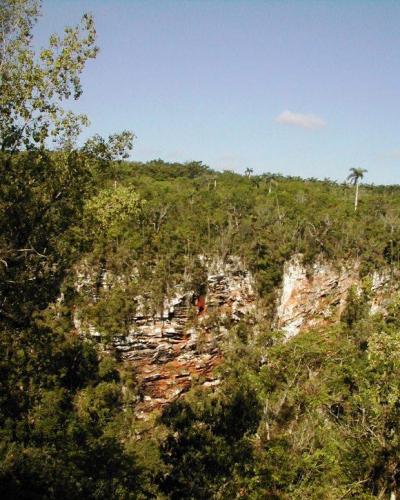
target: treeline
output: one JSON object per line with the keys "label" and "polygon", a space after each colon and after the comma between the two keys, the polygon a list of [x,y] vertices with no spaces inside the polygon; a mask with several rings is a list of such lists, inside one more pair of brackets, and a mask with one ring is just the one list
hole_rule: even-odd
{"label": "treeline", "polygon": [[400,262],[399,198],[395,187],[361,186],[359,209],[354,211],[354,188],[345,184],[337,184],[331,181],[304,180],[271,174],[247,177],[229,171],[215,172],[198,162],[183,165],[166,163],[158,159],[147,164],[133,163],[116,164],[113,179],[102,179],[100,191],[95,197],[114,190],[114,196],[130,189],[137,198],[137,211],[131,214],[130,221],[113,219],[113,238],[105,231],[93,235],[94,249],[90,256],[107,261],[107,267],[120,269],[120,262],[129,267],[127,260],[131,259],[132,266],[155,270],[156,279],[166,293],[182,276],[195,269],[197,256],[217,254],[222,257],[232,254],[240,256],[256,277],[260,295],[269,301],[281,279],[283,263],[295,253],[302,253],[306,262],[313,262],[319,255],[339,263],[347,259],[360,259],[362,275],[382,266],[398,267]]}

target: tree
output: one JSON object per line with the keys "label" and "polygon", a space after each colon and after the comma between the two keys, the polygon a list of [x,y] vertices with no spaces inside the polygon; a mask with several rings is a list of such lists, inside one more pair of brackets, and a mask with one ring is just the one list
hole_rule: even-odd
{"label": "tree", "polygon": [[355,202],[354,206],[356,211],[358,206],[359,186],[360,180],[363,179],[364,175],[367,171],[368,170],[360,168],[356,168],[352,167],[354,168],[350,168],[350,172],[351,172],[347,178],[348,181],[355,186],[356,189],[355,194]]}
{"label": "tree", "polygon": [[274,178],[270,177],[269,182],[268,194],[271,194],[272,192],[272,186],[277,186],[278,184],[278,183]]}
{"label": "tree", "polygon": [[[87,117],[72,114],[64,109],[64,101],[70,97],[78,99],[81,94],[80,75],[87,61],[96,56],[95,29],[91,15],[84,15],[79,26],[65,28],[63,37],[53,34],[50,38],[48,47],[38,52],[33,49],[33,28],[40,14],[40,0],[0,0],[0,174],[2,181],[0,187],[0,252],[2,265],[0,269],[0,320],[6,320],[16,326],[28,325],[33,310],[45,308],[57,289],[68,255],[75,253],[65,249],[65,238],[74,219],[82,208],[82,201],[90,182],[90,172],[86,159],[73,148],[82,124],[87,123]],[[47,148],[51,140],[63,151],[50,153]]]}
{"label": "tree", "polygon": [[80,25],[65,28],[63,36],[53,34],[50,38],[48,47],[35,54],[32,44],[32,31],[39,15],[41,4],[39,0],[0,0],[0,150],[14,152],[21,148],[28,149],[44,146],[49,138],[61,145],[72,146],[83,125],[88,123],[87,116],[66,112],[61,103],[71,97],[78,99],[82,93],[80,75],[87,61],[95,57],[98,50],[95,44],[96,34],[93,19],[88,13],[83,16]]}
{"label": "tree", "polygon": [[[123,158],[125,146],[131,146],[132,135],[110,136],[108,149],[112,152],[111,158],[98,158],[76,147],[76,140],[86,117],[66,112],[63,102],[71,97],[78,99],[81,93],[80,74],[87,61],[96,56],[95,29],[91,16],[84,15],[80,26],[65,29],[63,37],[52,35],[47,49],[35,53],[32,43],[32,30],[40,12],[40,2],[36,0],[0,0],[0,356],[0,498],[137,498],[137,470],[133,455],[125,451],[118,429],[124,396],[118,374],[102,373],[98,354],[92,345],[73,334],[72,313],[66,301],[55,303],[70,267],[87,243],[84,228],[80,227],[84,205],[89,194],[94,195],[96,167],[109,164],[114,157]],[[131,213],[136,199],[134,193],[115,190],[109,200],[100,199],[101,216],[106,225],[109,206],[121,218]]]}
{"label": "tree", "polygon": [[[15,326],[26,325],[35,309],[44,309],[57,293],[64,272],[77,254],[73,250],[71,228],[82,210],[85,198],[93,183],[93,172],[100,166],[103,170],[114,159],[123,159],[132,147],[133,134],[129,132],[111,135],[107,142],[97,136],[80,150],[75,145],[82,126],[88,119],[82,115],[75,115],[65,110],[64,105],[70,96],[77,100],[82,93],[80,75],[87,61],[96,56],[98,50],[95,44],[96,31],[92,17],[85,14],[79,26],[65,28],[63,37],[53,34],[50,38],[48,47],[36,54],[32,42],[32,30],[40,12],[40,2],[36,0],[0,0],[0,176],[2,180],[0,189],[0,320],[7,320]],[[48,151],[52,143],[58,151]]]}
{"label": "tree", "polygon": [[118,225],[125,223],[138,214],[141,203],[135,190],[128,187],[121,186],[113,189],[105,189],[101,191],[93,198],[89,200],[86,205],[86,211],[89,217],[94,223],[94,227],[100,227],[107,235],[112,236],[118,233]]}
{"label": "tree", "polygon": [[253,173],[254,172],[252,168],[247,167],[245,171],[245,174],[249,179],[250,177]]}
{"label": "tree", "polygon": [[117,179],[116,174],[116,170],[123,160],[129,159],[129,153],[133,147],[133,142],[135,135],[130,131],[125,131],[109,135],[108,140],[106,140],[98,134],[96,134],[86,141],[81,151],[89,158],[102,167],[104,172],[104,167],[111,164],[111,168],[113,169],[114,185],[114,189],[116,189]]}

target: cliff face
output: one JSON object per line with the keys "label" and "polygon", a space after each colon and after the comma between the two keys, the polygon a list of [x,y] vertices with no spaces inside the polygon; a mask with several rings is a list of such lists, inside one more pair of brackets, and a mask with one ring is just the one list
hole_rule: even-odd
{"label": "cliff face", "polygon": [[[138,414],[143,415],[167,403],[189,388],[194,378],[206,385],[215,385],[220,382],[213,376],[213,369],[222,362],[220,343],[227,331],[224,322],[237,321],[255,309],[255,296],[252,276],[239,259],[233,256],[223,261],[219,259],[209,260],[202,258],[202,263],[207,271],[207,291],[202,299],[202,307],[196,307],[193,292],[184,292],[183,287],[177,286],[173,297],[164,302],[163,311],[149,316],[144,307],[139,307],[126,335],[114,336],[113,341],[114,346],[125,360],[133,364],[141,387],[141,400],[138,406]],[[89,288],[94,279],[88,271],[80,270],[77,281],[77,289]],[[87,325],[86,329],[94,339],[101,336],[93,326]],[[101,286],[107,287],[112,279],[104,272],[101,281]],[[78,331],[83,332],[84,328],[77,313],[75,324]]]}
{"label": "cliff face", "polygon": [[[356,287],[359,291],[361,287],[361,281],[359,273],[359,263],[354,261],[338,266],[322,260],[318,260],[312,266],[304,266],[301,255],[297,255],[285,264],[281,292],[276,313],[275,327],[283,331],[288,339],[304,330],[320,327],[328,323],[333,323],[339,320],[347,303],[347,297],[350,287]],[[371,278],[371,313],[384,312],[386,304],[390,297],[397,289],[397,281],[390,274],[389,270],[383,270],[379,273],[375,272]]]}
{"label": "cliff face", "polygon": [[[145,306],[145,299],[141,296],[137,297],[136,312],[128,328],[128,333],[113,336],[112,343],[122,359],[134,366],[140,386],[141,399],[138,405],[138,414],[143,416],[173,400],[188,389],[194,380],[205,385],[216,385],[220,382],[212,371],[222,362],[221,343],[226,336],[228,325],[256,311],[256,297],[253,277],[238,257],[231,256],[227,260],[200,258],[207,275],[207,292],[196,303],[194,291],[185,291],[183,285],[177,285],[169,299],[165,300],[161,312],[149,313]],[[347,302],[349,287],[361,288],[358,262],[354,261],[338,266],[320,259],[312,265],[304,266],[301,255],[297,255],[285,264],[282,284],[273,325],[277,329],[282,330],[288,340],[301,331],[316,328],[339,321]],[[95,289],[109,290],[122,278],[107,272],[94,274],[93,269],[82,267],[77,273],[76,286],[78,292],[84,295],[92,294],[92,300],[96,301]],[[385,311],[386,302],[398,287],[397,281],[385,270],[371,276],[371,312]],[[88,334],[94,339],[100,340],[101,336],[92,325],[82,322],[78,310],[74,323],[79,333]]]}

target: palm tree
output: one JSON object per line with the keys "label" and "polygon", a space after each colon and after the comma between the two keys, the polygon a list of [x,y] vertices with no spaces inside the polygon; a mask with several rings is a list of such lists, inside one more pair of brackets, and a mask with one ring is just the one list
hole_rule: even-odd
{"label": "palm tree", "polygon": [[253,173],[253,169],[251,168],[246,168],[245,173],[245,174],[249,179],[252,173]]}
{"label": "palm tree", "polygon": [[356,211],[358,206],[359,186],[360,180],[363,179],[364,175],[367,171],[366,169],[358,168],[350,168],[350,173],[347,179],[351,184],[355,185],[356,189],[355,196],[355,202],[354,206]]}
{"label": "palm tree", "polygon": [[269,185],[268,194],[271,194],[272,192],[272,186],[277,186],[278,184],[278,182],[274,179],[271,177],[269,180]]}

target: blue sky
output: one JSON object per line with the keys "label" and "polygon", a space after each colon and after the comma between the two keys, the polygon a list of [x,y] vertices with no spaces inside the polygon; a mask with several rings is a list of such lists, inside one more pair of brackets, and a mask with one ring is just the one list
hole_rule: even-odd
{"label": "blue sky", "polygon": [[285,174],[343,180],[353,166],[369,169],[365,181],[376,183],[400,183],[400,2],[380,0],[284,1],[216,0],[43,0],[43,16],[36,30],[38,43],[43,44],[48,34],[78,21],[84,11],[93,12],[96,22],[100,52],[96,60],[89,63],[83,76],[84,94],[74,109],[87,113],[91,121],[90,134],[97,132],[104,135],[128,128],[138,135],[132,159],[147,160],[160,157],[168,161],[200,160],[218,170],[229,169],[240,172],[251,166],[255,173],[278,172]]}

